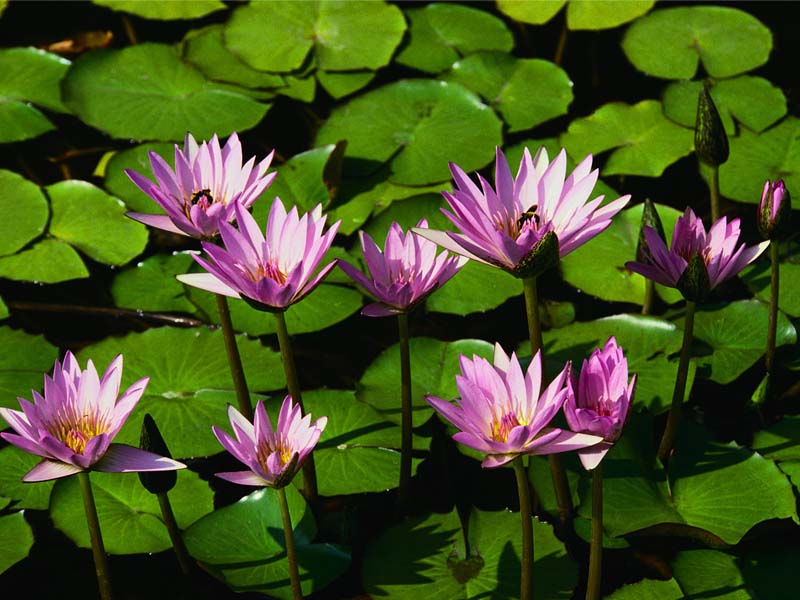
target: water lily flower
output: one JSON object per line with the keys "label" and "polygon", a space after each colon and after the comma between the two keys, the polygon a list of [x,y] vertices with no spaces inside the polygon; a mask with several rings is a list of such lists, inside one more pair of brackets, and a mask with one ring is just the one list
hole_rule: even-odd
{"label": "water lily flower", "polygon": [[568,383],[568,390],[564,410],[567,422],[573,431],[601,436],[603,441],[591,447],[577,451],[584,467],[588,470],[594,469],[621,435],[629,410],[633,396],[636,379],[634,374],[628,382],[628,364],[622,350],[617,344],[616,339],[612,335],[602,349],[596,349],[582,365],[576,391],[571,377]]}
{"label": "water lily flower", "polygon": [[302,415],[300,404],[293,404],[291,395],[287,395],[282,404],[275,430],[271,424],[267,412],[261,400],[257,402],[253,425],[232,406],[228,406],[228,416],[236,439],[215,425],[212,429],[217,439],[228,452],[250,469],[249,471],[221,472],[215,476],[237,484],[255,486],[283,487],[289,483],[310,455],[327,423],[327,417],[322,417],[311,423],[311,414]]}
{"label": "water lily flower", "polygon": [[148,153],[156,183],[130,169],[124,170],[129,178],[146,194],[155,200],[165,211],[166,215],[149,214],[130,212],[128,216],[142,223],[164,230],[201,239],[209,239],[217,235],[220,222],[228,222],[234,219],[234,206],[249,207],[275,179],[277,173],[266,174],[272,160],[274,151],[255,166],[255,156],[243,165],[241,144],[236,133],[231,134],[224,147],[220,147],[219,139],[215,134],[210,141],[199,145],[191,134],[186,134],[183,150],[175,145],[175,170],[171,169],[166,161],[154,151]]}
{"label": "water lily flower", "polygon": [[569,362],[540,395],[542,380],[541,351],[536,353],[524,374],[515,353],[508,357],[499,345],[495,344],[494,365],[476,355],[471,361],[464,355],[460,356],[461,374],[455,377],[460,396],[457,406],[436,396],[426,396],[426,400],[445,418],[461,430],[452,437],[456,441],[486,454],[481,466],[488,468],[499,467],[523,454],[540,455],[557,453],[589,447],[602,441],[602,437],[563,430],[549,424],[565,402],[568,391],[566,384],[571,366]]}
{"label": "water lily flower", "polygon": [[20,448],[44,459],[23,477],[23,481],[32,482],[51,480],[90,470],[113,472],[164,471],[186,468],[183,463],[137,448],[112,442],[144,392],[150,378],[144,378],[136,382],[119,397],[123,363],[122,354],[115,358],[100,379],[92,360],[88,361],[86,369],[82,371],[72,353],[67,351],[62,364],[56,359],[52,377],[44,375],[44,395],[32,391],[34,402],[18,397],[22,412],[0,407],[0,414],[16,433],[0,433],[3,439]]}
{"label": "water lily flower", "polygon": [[[449,256],[448,252],[442,252],[437,257],[437,245],[411,231],[404,233],[399,224],[394,222],[387,233],[384,253],[367,233],[359,232],[363,254],[370,277],[366,276],[354,266],[344,261],[339,261],[339,267],[368,292],[379,301],[368,305],[361,311],[365,316],[379,317],[392,315],[408,311],[449,280],[467,261],[466,257]],[[427,220],[422,219],[417,223],[417,228],[427,228]]]}
{"label": "water lily flower", "polygon": [[[725,216],[716,221],[707,233],[701,219],[697,217],[691,208],[687,207],[685,212],[677,221],[669,250],[654,229],[645,226],[644,233],[649,254],[646,262],[627,261],[625,267],[663,285],[680,289],[689,300],[701,300],[706,293],[724,281],[734,276],[759,256],[767,246],[768,241],[748,248],[743,243],[737,246],[740,234],[739,218],[728,222]],[[702,268],[699,276],[688,268],[693,260]],[[696,285],[696,280],[703,280],[703,286]],[[694,291],[687,295],[687,288]]]}
{"label": "water lily flower", "polygon": [[789,230],[787,226],[791,215],[791,204],[790,195],[782,179],[774,182],[767,180],[764,186],[758,210],[758,229],[764,239],[773,239],[776,235],[785,233]]}
{"label": "water lily flower", "polygon": [[438,231],[419,228],[413,230],[445,248],[474,260],[504,269],[516,276],[524,278],[536,275],[604,230],[610,224],[612,217],[626,205],[630,196],[623,196],[602,207],[602,194],[587,203],[598,177],[598,169],[592,170],[592,155],[588,156],[566,177],[566,153],[563,149],[551,163],[546,150],[542,146],[533,158],[526,147],[515,179],[500,148],[496,150],[495,188],[479,175],[480,188],[454,163],[449,164],[456,186],[454,193],[442,192],[452,212],[443,209],[444,214],[458,227],[460,233]]}
{"label": "water lily flower", "polygon": [[179,275],[178,279],[184,283],[219,294],[236,298],[240,297],[259,310],[282,311],[303,298],[315,288],[335,265],[335,260],[315,273],[318,264],[330,247],[341,221],[335,223],[323,234],[326,219],[319,204],[300,218],[296,206],[287,213],[280,199],[276,197],[272,205],[264,235],[254,219],[245,208],[238,204],[234,208],[239,230],[226,222],[220,222],[220,232],[225,249],[204,240],[201,245],[209,258],[193,255],[194,260],[209,272]]}

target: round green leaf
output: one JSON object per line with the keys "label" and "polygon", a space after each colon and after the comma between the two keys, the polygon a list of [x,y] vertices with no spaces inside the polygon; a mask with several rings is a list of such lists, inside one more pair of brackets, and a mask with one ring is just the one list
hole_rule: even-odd
{"label": "round green leaf", "polygon": [[[718,110],[727,134],[732,137],[736,134],[735,119],[750,130],[760,132],[774,123],[787,113],[786,99],[781,89],[773,85],[767,79],[747,75],[734,78],[715,82],[711,88],[711,94]],[[681,81],[671,83],[664,92],[663,101],[664,112],[667,117],[687,127],[695,128],[698,98],[704,83],[700,81]]]}
{"label": "round green leaf", "polygon": [[485,312],[499,306],[509,299],[518,296],[522,293],[521,281],[501,269],[475,262],[470,260],[457,274],[440,289],[430,296],[426,303],[427,310],[451,314],[464,315],[479,312]]}
{"label": "round green leaf", "polygon": [[335,100],[351,94],[365,87],[375,76],[375,72],[370,71],[336,72],[320,71],[315,74],[320,84]]}
{"label": "round green leaf", "polygon": [[0,449],[0,495],[14,500],[14,508],[23,509],[48,510],[50,495],[55,482],[51,481],[37,482],[36,484],[26,483],[22,481],[23,476],[41,461],[41,457],[28,453],[10,444],[4,448]]}
{"label": "round green leaf", "polygon": [[757,204],[760,200],[765,180],[783,179],[789,190],[800,190],[800,148],[795,142],[800,133],[800,119],[789,116],[773,127],[759,134],[754,133],[746,129],[742,129],[739,136],[730,139],[730,159],[720,166],[719,172],[720,182],[720,190],[723,196],[738,201]]}
{"label": "round green leaf", "polygon": [[33,138],[55,129],[47,118],[35,108],[21,101],[0,99],[0,143],[7,143],[20,141]]}
{"label": "round green leaf", "polygon": [[420,8],[411,8],[405,12],[410,22],[410,41],[398,54],[395,60],[400,64],[430,73],[440,73],[448,68],[461,57],[483,50],[495,50],[507,52],[513,48],[513,37],[501,20],[487,12],[464,5],[441,3],[433,3]]}
{"label": "round green leaf", "polygon": [[123,200],[129,209],[139,212],[164,214],[164,211],[157,202],[138,188],[125,173],[125,169],[131,169],[146,176],[152,180],[152,170],[148,155],[150,151],[157,153],[174,169],[174,145],[167,143],[153,143],[140,145],[118,152],[111,157],[106,166],[104,183],[107,190],[117,197]]}
{"label": "round green leaf", "polygon": [[447,80],[459,83],[481,95],[494,108],[498,111],[509,126],[509,133],[528,129],[566,113],[573,99],[572,82],[563,70],[552,62],[539,59],[519,59],[509,54],[500,52],[480,52],[456,62],[446,76]]}
{"label": "round green leaf", "polygon": [[27,48],[9,48],[0,50],[0,96],[7,100],[16,100],[29,102],[55,112],[68,112],[67,108],[62,104],[59,84],[70,65],[70,61],[59,56],[39,49],[29,47]]}
{"label": "round green leaf", "polygon": [[[475,355],[490,359],[493,355],[493,345],[481,340],[459,340],[452,342],[445,342],[429,338],[411,338],[410,343],[410,356],[412,379],[412,416],[414,428],[429,420],[433,410],[424,398],[426,394],[437,396],[448,400],[456,397],[458,393],[455,383],[455,377],[460,371],[458,360],[460,353],[471,357]],[[358,399],[373,406],[381,416],[395,423],[401,423],[400,394],[400,344],[395,344],[379,355],[367,369],[358,384],[356,392]]]}
{"label": "round green leaf", "polygon": [[[90,477],[101,530],[106,551],[111,554],[132,554],[160,552],[172,546],[162,515],[157,497],[149,492],[142,486],[136,473],[111,473],[91,472]],[[50,511],[54,525],[63,532],[78,546],[84,548],[91,547],[85,516],[81,491],[77,477],[70,477],[57,481],[52,493]],[[206,482],[193,472],[184,469],[178,471],[177,485],[168,493],[178,527],[184,529],[199,518],[213,510],[213,493]]]}
{"label": "round green leaf", "polygon": [[145,311],[195,313],[197,308],[185,297],[185,288],[175,277],[179,274],[185,274],[194,263],[189,253],[176,253],[169,255],[154,255],[139,263],[122,271],[114,279],[110,290],[116,306]]}
{"label": "round green leaf", "polygon": [[521,2],[518,0],[497,0],[497,5],[499,10],[516,21],[537,25],[543,24],[547,22],[555,16],[567,2],[567,0],[539,0],[535,2]]}
{"label": "round green leaf", "polygon": [[[640,203],[617,214],[607,229],[562,259],[561,266],[563,277],[571,285],[586,293],[604,300],[634,303],[640,305],[644,302],[646,279],[642,276],[626,269],[625,263],[636,259],[636,250],[640,234],[643,204]],[[657,204],[656,206],[664,227],[666,238],[670,240],[676,222],[681,213],[668,206]],[[660,297],[668,303],[675,303],[682,300],[682,295],[675,289],[657,285],[656,288]],[[602,262],[597,260],[597,256],[603,256]]]}
{"label": "round green leaf", "polygon": [[0,256],[14,253],[43,232],[47,222],[49,212],[46,198],[38,186],[14,172],[0,169],[0,211],[4,216],[0,226]]}
{"label": "round green leaf", "polygon": [[674,579],[662,580],[644,579],[635,583],[622,586],[613,593],[605,598],[608,600],[684,600],[685,596],[680,587]]}
{"label": "round green leaf", "polygon": [[[687,597],[714,597],[720,600],[749,600],[753,598],[745,583],[734,556],[714,550],[699,550],[686,551],[678,553],[672,563],[674,576]],[[758,597],[774,597],[771,593],[763,596]]]}
{"label": "round green leaf", "polygon": [[[41,336],[28,334],[21,330],[3,326],[0,330],[0,347],[5,349],[0,355],[0,406],[19,410],[19,404],[15,398],[24,397],[31,401],[31,390],[35,389],[40,391],[43,384],[43,373],[52,370],[53,364],[58,355],[58,350]],[[6,422],[0,418],[0,425]]]}
{"label": "round green leaf", "polygon": [[690,79],[695,76],[700,59],[706,72],[713,77],[720,78],[733,76],[753,69],[765,63],[772,48],[772,35],[768,28],[753,16],[736,8],[717,6],[690,6],[657,10],[633,23],[626,32],[622,46],[629,60],[640,70],[650,75],[668,79]]}
{"label": "round green leaf", "polygon": [[107,7],[113,10],[127,12],[147,19],[160,20],[174,20],[199,18],[226,8],[225,4],[218,0],[205,0],[154,2],[150,0],[92,0],[94,4]]}
{"label": "round green leaf", "polygon": [[182,140],[188,130],[199,138],[209,138],[215,133],[221,136],[253,127],[264,117],[269,106],[223,86],[211,83],[196,69],[182,62],[174,48],[166,45],[147,43],[116,50],[94,51],[83,55],[74,63],[63,80],[64,101],[84,122],[115,137],[124,138],[166,140]]}
{"label": "round green leaf", "polygon": [[655,5],[655,0],[593,0],[589,1],[571,0],[567,8],[567,25],[570,30],[599,30],[613,28],[633,20],[647,13]]}
{"label": "round green leaf", "polygon": [[18,562],[26,558],[34,542],[33,532],[25,520],[23,511],[18,511],[13,513],[0,516],[0,574]]}
{"label": "round green leaf", "polygon": [[693,151],[693,132],[676,124],[664,116],[660,102],[653,100],[645,100],[633,105],[617,102],[606,104],[589,116],[572,122],[567,132],[561,135],[560,141],[574,159],[579,160],[588,154],[597,154],[616,148],[608,158],[602,171],[604,175],[623,174],[657,177],[671,164]]}
{"label": "round green leaf", "polygon": [[28,249],[11,256],[0,257],[0,277],[16,280],[29,281],[41,283],[56,283],[69,280],[89,277],[89,273],[79,255],[70,245],[56,239],[44,239]]}
{"label": "round green leaf", "polygon": [[[389,529],[369,545],[365,555],[363,580],[366,591],[373,597],[389,597],[400,600],[419,598],[446,598],[450,600],[473,598],[516,598],[519,593],[519,572],[521,545],[519,514],[506,511],[486,513],[473,508],[469,519],[468,530],[471,556],[466,556],[460,521],[457,512],[410,518]],[[534,519],[534,598],[541,600],[571,597],[577,574],[577,567],[568,556],[563,545],[554,535],[551,526]]]}
{"label": "round green leaf", "polygon": [[387,64],[402,38],[406,25],[401,11],[397,7],[381,2],[360,1],[356,3],[339,1],[325,2],[317,1],[300,3],[286,0],[268,2],[256,2],[236,9],[224,29],[225,45],[257,70],[288,73],[302,67],[312,49],[315,62],[320,69],[338,71],[362,69],[377,69]]}
{"label": "round green leaf", "polygon": [[[791,257],[790,259],[779,263],[779,295],[778,304],[781,311],[794,318],[800,317],[800,265],[795,261],[797,257]],[[752,293],[763,302],[769,304],[771,296],[771,263],[765,260],[760,260],[752,264],[740,273],[740,277]]]}
{"label": "round green leaf", "polygon": [[120,200],[108,195],[100,189],[85,181],[69,180],[47,186],[46,190],[51,200],[52,215],[49,230],[53,236],[69,243],[96,261],[115,266],[123,265],[141,253],[147,244],[147,227],[125,216],[125,206]]}
{"label": "round green leaf", "polygon": [[376,170],[380,163],[390,162],[390,182],[408,185],[421,185],[449,179],[448,161],[453,161],[467,171],[480,168],[492,160],[494,147],[501,144],[501,124],[493,112],[474,95],[460,85],[430,80],[406,80],[390,84],[356,98],[335,109],[319,131],[316,146],[347,140],[346,157],[358,159],[365,164],[350,169],[361,174]]}

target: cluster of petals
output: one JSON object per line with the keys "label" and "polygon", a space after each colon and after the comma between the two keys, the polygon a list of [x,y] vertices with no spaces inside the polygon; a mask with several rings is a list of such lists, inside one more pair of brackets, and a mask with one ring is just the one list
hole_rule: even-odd
{"label": "cluster of petals", "polygon": [[234,206],[249,207],[274,180],[276,173],[266,174],[275,151],[256,165],[254,156],[244,165],[241,144],[235,132],[229,137],[224,147],[220,147],[219,139],[215,134],[210,141],[199,145],[191,134],[186,134],[183,150],[175,145],[175,170],[171,169],[167,162],[155,152],[149,152],[150,164],[156,183],[129,168],[125,171],[129,178],[146,194],[155,200],[165,211],[166,215],[147,214],[133,212],[127,214],[133,219],[160,229],[197,238],[206,239],[213,237],[218,233],[220,222],[230,222],[234,217]]}
{"label": "cluster of petals", "polygon": [[690,261],[696,255],[702,257],[708,276],[709,289],[734,276],[754,260],[766,249],[768,241],[748,248],[744,243],[737,245],[740,235],[740,222],[738,218],[728,222],[724,216],[715,222],[707,233],[701,219],[697,217],[691,208],[687,207],[684,214],[678,218],[673,234],[670,248],[668,250],[664,241],[653,228],[645,226],[643,230],[647,246],[648,262],[644,263],[633,261],[626,263],[626,268],[663,285],[677,288],[680,280]]}
{"label": "cluster of petals", "polygon": [[44,395],[32,391],[34,402],[18,397],[22,411],[0,408],[0,414],[16,433],[2,432],[0,436],[8,442],[44,459],[23,477],[23,481],[30,482],[50,480],[89,470],[113,472],[162,471],[186,468],[183,463],[136,448],[112,442],[144,392],[149,378],[138,380],[119,397],[123,360],[121,355],[117,356],[100,379],[92,360],[88,361],[87,368],[82,371],[72,353],[67,351],[62,364],[56,360],[52,377],[44,375]]}
{"label": "cluster of petals", "polygon": [[493,363],[474,355],[472,360],[462,355],[460,359],[461,374],[455,377],[460,396],[457,405],[434,396],[426,396],[427,401],[460,431],[452,437],[456,441],[486,454],[481,466],[489,468],[498,467],[524,454],[539,455],[558,453],[588,447],[603,441],[599,436],[573,432],[550,426],[551,421],[562,407],[568,394],[567,382],[571,365],[567,365],[540,395],[542,382],[541,351],[536,353],[524,374],[515,353],[509,357],[496,343]]}
{"label": "cluster of petals", "polygon": [[262,487],[282,487],[288,484],[304,463],[316,445],[327,423],[327,417],[321,417],[312,423],[310,414],[302,415],[300,405],[293,403],[291,396],[287,395],[282,404],[276,426],[273,430],[267,411],[260,399],[256,406],[253,424],[232,406],[228,406],[228,415],[235,439],[216,425],[212,429],[219,442],[231,455],[248,467],[249,471],[219,472],[216,476],[237,484]]}
{"label": "cluster of petals", "polygon": [[598,177],[598,170],[592,170],[592,156],[588,156],[566,177],[566,153],[563,149],[551,163],[543,146],[533,158],[526,147],[515,179],[502,151],[496,150],[495,189],[479,174],[480,188],[454,163],[449,164],[457,188],[452,192],[442,192],[451,209],[442,211],[459,229],[460,233],[420,229],[414,230],[443,247],[477,261],[501,268],[515,274],[547,233],[554,232],[558,240],[559,256],[563,257],[607,228],[613,216],[627,204],[629,196],[623,196],[601,207],[603,195],[588,201]]}
{"label": "cluster of petals", "polygon": [[602,349],[597,349],[583,363],[577,384],[570,378],[564,411],[567,422],[573,431],[601,436],[603,441],[591,447],[578,451],[581,462],[587,470],[594,469],[620,436],[627,417],[633,396],[636,379],[636,374],[628,381],[628,364],[622,349],[617,344],[616,340],[612,335]]}
{"label": "cluster of petals", "polygon": [[226,222],[220,222],[220,233],[224,248],[207,241],[201,242],[207,258],[196,255],[192,257],[208,272],[179,275],[178,279],[187,284],[216,293],[232,297],[241,297],[260,310],[282,311],[303,298],[314,289],[335,265],[335,260],[316,272],[318,264],[331,246],[340,222],[336,223],[323,233],[326,220],[320,205],[300,217],[295,206],[287,213],[280,199],[276,197],[271,208],[264,235],[250,213],[240,205],[234,206],[238,229]]}
{"label": "cluster of petals", "polygon": [[[393,222],[387,235],[383,252],[368,234],[360,231],[360,239],[364,258],[370,278],[366,276],[354,266],[344,261],[339,261],[339,267],[379,301],[368,305],[362,310],[362,314],[373,317],[387,316],[408,311],[434,291],[446,283],[467,261],[466,257],[450,256],[447,251],[437,254],[438,248],[436,244],[410,231],[405,233],[397,222]],[[417,223],[417,228],[427,228],[427,221],[423,218]]]}

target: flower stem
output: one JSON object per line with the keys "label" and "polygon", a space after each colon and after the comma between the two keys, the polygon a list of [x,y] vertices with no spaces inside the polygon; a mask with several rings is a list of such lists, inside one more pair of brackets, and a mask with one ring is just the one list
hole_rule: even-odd
{"label": "flower stem", "polygon": [[86,519],[91,541],[93,556],[101,600],[112,600],[113,596],[109,568],[98,517],[88,472],[82,471],[77,474],[82,494]]}
{"label": "flower stem", "polygon": [[586,600],[600,600],[600,593],[602,573],[603,529],[603,493],[602,462],[592,472],[592,518],[588,581],[587,585]]}
{"label": "flower stem", "polygon": [[279,501],[284,531],[288,565],[293,598],[293,600],[302,600],[302,593],[300,583],[293,531],[290,514],[285,492],[285,488],[281,487],[276,489]]}
{"label": "flower stem", "polygon": [[683,340],[671,406],[668,416],[667,423],[658,450],[658,456],[662,464],[666,464],[672,451],[676,435],[682,406],[684,398],[689,366],[689,356],[693,333],[693,327],[696,304],[692,301],[687,301]]}
{"label": "flower stem", "polygon": [[241,359],[236,341],[226,296],[216,294],[216,302],[221,324],[230,369],[237,397],[239,412],[248,420],[252,422],[253,418],[253,411]]}
{"label": "flower stem", "polygon": [[179,529],[166,491],[157,495],[162,515],[183,575],[190,575],[193,567],[193,563]]}
{"label": "flower stem", "polygon": [[522,460],[522,455],[511,462],[515,472],[519,498],[523,544],[522,549],[520,591],[520,600],[533,600],[533,594],[534,539],[529,485],[526,472]]}
{"label": "flower stem", "polygon": [[538,302],[537,279],[536,277],[523,278],[525,303],[531,352],[532,358],[543,346]]}
{"label": "flower stem", "polygon": [[765,360],[767,375],[771,378],[773,374],[774,364],[774,358],[776,342],[777,318],[779,294],[779,253],[778,246],[774,241],[770,243],[771,275],[770,308],[769,318]]}
{"label": "flower stem", "polygon": [[719,170],[718,166],[712,166],[711,169],[710,192],[711,218],[712,223],[715,223],[720,217],[720,203],[719,180]]}
{"label": "flower stem", "polygon": [[644,300],[641,312],[642,315],[650,315],[652,311],[654,301],[655,289],[655,282],[649,279],[645,279],[645,293]]}
{"label": "flower stem", "polygon": [[409,498],[412,464],[412,425],[411,386],[411,372],[409,342],[409,326],[407,313],[399,313],[398,318],[398,324],[400,344],[401,379],[402,426],[401,437],[401,460],[398,499],[400,506],[405,506]]}
{"label": "flower stem", "polygon": [[[294,402],[299,405],[304,415],[306,411],[303,402],[290,339],[286,325],[284,312],[274,312],[278,339],[284,369],[288,392]],[[317,479],[313,451],[307,458],[302,468],[303,476],[303,488],[304,494],[309,502],[316,500],[318,493]]]}
{"label": "flower stem", "polygon": [[565,49],[568,35],[568,30],[567,25],[565,20],[562,26],[561,32],[559,38],[554,56],[554,61],[553,61],[556,65],[561,66],[563,59]]}

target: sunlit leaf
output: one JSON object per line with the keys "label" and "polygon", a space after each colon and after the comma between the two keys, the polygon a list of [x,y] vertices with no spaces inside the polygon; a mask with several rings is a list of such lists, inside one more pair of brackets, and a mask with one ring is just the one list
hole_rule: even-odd
{"label": "sunlit leaf", "polygon": [[94,4],[107,7],[113,10],[127,12],[147,19],[164,20],[192,19],[201,17],[226,8],[224,3],[218,0],[201,0],[154,2],[150,0],[92,0]]}
{"label": "sunlit leaf", "polygon": [[125,169],[130,169],[144,175],[154,182],[148,152],[152,151],[161,156],[174,169],[174,144],[162,143],[153,143],[140,145],[115,153],[107,163],[104,184],[108,191],[124,201],[127,207],[133,211],[156,214],[164,214],[163,210],[158,203],[139,189],[125,173]]}
{"label": "sunlit leaf", "polygon": [[655,5],[655,0],[571,0],[567,6],[567,25],[570,30],[599,30],[613,28],[633,20],[648,12]]}
{"label": "sunlit leaf", "polygon": [[184,286],[176,279],[176,275],[186,273],[194,262],[189,253],[176,253],[169,255],[159,254],[150,257],[120,272],[113,280],[111,291],[116,306],[139,310],[161,312],[179,312],[191,314],[196,312],[196,307],[186,298]]}
{"label": "sunlit leaf", "polygon": [[0,211],[3,215],[3,219],[0,223],[0,256],[14,253],[43,232],[49,215],[47,200],[38,186],[14,172],[0,169]]}
{"label": "sunlit leaf", "polygon": [[44,239],[28,249],[11,256],[0,257],[0,276],[10,279],[43,283],[53,283],[89,277],[89,273],[77,252],[67,243],[54,239]]}
{"label": "sunlit leaf", "polygon": [[29,453],[10,444],[0,450],[0,495],[14,500],[14,508],[40,510],[47,510],[52,489],[54,485],[54,481],[37,482],[36,484],[27,483],[22,481],[23,476],[41,461],[41,457]]}
{"label": "sunlit leaf", "polygon": [[26,558],[34,542],[34,537],[32,529],[25,520],[23,511],[18,511],[0,516],[0,574],[18,562]]}

